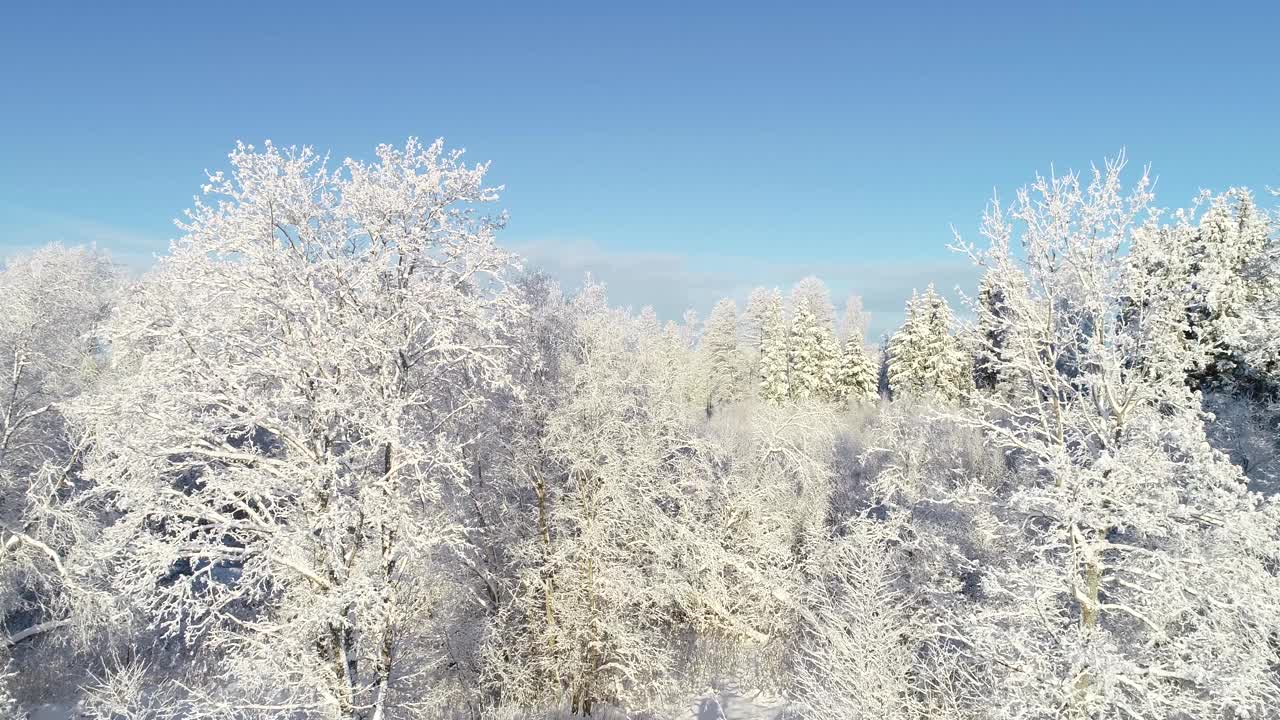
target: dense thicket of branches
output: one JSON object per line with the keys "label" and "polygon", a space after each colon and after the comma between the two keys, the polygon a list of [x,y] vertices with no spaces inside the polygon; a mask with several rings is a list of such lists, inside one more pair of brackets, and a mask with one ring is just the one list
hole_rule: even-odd
{"label": "dense thicket of branches", "polygon": [[1125,187],[1122,159],[1080,176],[1040,178],[984,217],[982,246],[955,241],[985,272],[964,323],[932,287],[911,295],[902,327],[880,348],[867,347],[861,302],[851,297],[841,319],[823,282],[807,277],[788,294],[766,287],[678,324],[611,306],[602,285],[567,294],[496,245],[504,216],[483,212],[498,196],[458,154],[414,142],[332,168],[310,150],[236,148],[228,174],[214,173],[166,258],[130,281],[99,250],[51,246],[8,262],[0,276],[0,619],[0,715],[20,718],[47,702],[99,720],[202,718],[364,720],[581,716],[681,717],[709,689],[729,683],[783,699],[781,712],[801,718],[1280,718],[1280,246],[1275,221],[1247,190],[1233,189],[1172,213],[1157,210],[1145,175]]}

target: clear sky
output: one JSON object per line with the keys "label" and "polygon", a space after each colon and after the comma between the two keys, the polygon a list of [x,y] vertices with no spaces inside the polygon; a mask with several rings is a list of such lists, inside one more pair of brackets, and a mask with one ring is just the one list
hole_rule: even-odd
{"label": "clear sky", "polygon": [[993,188],[1008,196],[1038,170],[1080,168],[1126,147],[1132,162],[1153,164],[1160,204],[1183,205],[1198,188],[1280,185],[1280,2],[1239,2],[1226,5],[1122,2],[877,4],[725,3],[284,3],[108,3],[8,2],[0,10],[0,251],[55,241],[95,241],[135,265],[164,250],[206,169],[221,169],[234,140],[313,145],[339,156],[370,156],[377,143],[442,136],[476,161],[492,160],[491,179],[507,186],[502,205],[512,214],[504,242],[567,278],[594,268],[621,304],[653,304],[667,317],[692,304],[705,314],[715,297],[818,273],[839,293],[862,292],[885,330],[913,286],[969,284],[973,274],[945,249],[952,225],[971,233]]}

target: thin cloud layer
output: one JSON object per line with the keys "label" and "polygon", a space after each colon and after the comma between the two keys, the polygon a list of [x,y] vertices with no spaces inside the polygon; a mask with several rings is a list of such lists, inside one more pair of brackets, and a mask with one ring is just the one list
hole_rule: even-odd
{"label": "thin cloud layer", "polygon": [[780,286],[784,291],[804,277],[815,274],[828,284],[838,307],[843,307],[842,299],[851,294],[861,295],[870,318],[869,339],[873,341],[902,321],[904,304],[913,289],[922,289],[931,283],[951,301],[958,312],[962,312],[956,287],[971,295],[976,287],[980,272],[961,256],[864,262],[847,261],[825,262],[810,260],[774,261],[761,258],[635,251],[609,248],[593,241],[533,240],[509,245],[526,259],[526,266],[546,271],[569,289],[579,287],[587,274],[606,284],[612,304],[635,307],[652,306],[662,319],[678,319],[691,307],[703,317],[719,298],[730,297],[743,304],[753,286]]}

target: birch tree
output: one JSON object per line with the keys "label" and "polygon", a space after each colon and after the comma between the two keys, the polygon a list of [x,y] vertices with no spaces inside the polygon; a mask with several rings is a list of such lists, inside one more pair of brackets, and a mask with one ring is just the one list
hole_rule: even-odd
{"label": "birch tree", "polygon": [[189,682],[189,717],[307,717],[381,720],[386,717],[435,717],[442,699],[434,690],[448,670],[432,612],[443,592],[442,546],[458,532],[441,506],[445,488],[466,476],[471,414],[485,405],[490,391],[509,384],[507,327],[523,314],[503,280],[513,263],[493,242],[505,218],[479,212],[498,193],[484,184],[486,165],[465,166],[457,152],[411,140],[402,148],[380,146],[374,164],[349,160],[333,171],[313,150],[239,145],[230,156],[231,174],[212,173],[203,191],[216,202],[197,201],[180,227],[186,233],[129,296],[107,330],[112,344],[112,377],[81,411],[95,443],[86,468],[122,512],[104,548],[117,588],[150,615],[164,634],[181,641],[208,671]]}
{"label": "birch tree", "polygon": [[1009,313],[1018,330],[1001,363],[1024,383],[1016,393],[979,393],[971,419],[1016,465],[1025,479],[1002,500],[1009,565],[983,577],[984,604],[958,622],[975,666],[996,669],[990,713],[996,717],[1255,717],[1269,714],[1278,699],[1275,634],[1278,627],[1276,508],[1271,501],[1248,492],[1238,469],[1207,444],[1198,402],[1179,379],[1184,368],[1153,365],[1182,362],[1187,356],[1165,350],[1185,314],[1167,300],[1134,306],[1126,301],[1150,277],[1125,254],[1137,230],[1153,222],[1151,186],[1145,173],[1130,190],[1123,189],[1123,158],[1095,169],[1087,185],[1074,174],[1035,179],[1007,213],[993,202],[984,222],[987,250],[960,244],[1008,286],[1024,288],[1008,297]]}
{"label": "birch tree", "polygon": [[5,385],[0,397],[0,616],[10,633],[3,639],[8,649],[59,629],[83,637],[104,625],[109,598],[90,588],[95,564],[87,548],[101,528],[100,510],[81,471],[82,436],[68,420],[68,405],[94,386],[104,354],[100,332],[119,282],[119,273],[106,256],[93,248],[52,245],[9,261],[0,273],[0,360],[5,368]]}
{"label": "birch tree", "polygon": [[922,716],[925,702],[921,655],[929,635],[898,580],[892,546],[897,540],[890,525],[863,520],[847,524],[840,536],[822,545],[808,563],[808,578],[801,590],[800,632],[792,648],[792,698],[805,718],[877,718],[905,720]]}
{"label": "birch tree", "polygon": [[562,698],[574,712],[590,715],[609,705],[633,712],[661,707],[672,700],[680,659],[677,649],[699,629],[743,636],[761,635],[738,617],[711,580],[723,574],[714,568],[729,560],[718,536],[709,532],[722,510],[713,500],[716,488],[726,486],[715,474],[714,450],[692,433],[674,377],[683,371],[666,361],[666,345],[679,340],[661,331],[651,314],[638,316],[608,307],[601,287],[590,286],[572,303],[573,331],[562,361],[563,393],[549,414],[539,444],[548,462],[539,468],[538,533],[511,551],[517,567],[511,602],[495,620],[487,646],[488,681],[506,701],[534,711]]}

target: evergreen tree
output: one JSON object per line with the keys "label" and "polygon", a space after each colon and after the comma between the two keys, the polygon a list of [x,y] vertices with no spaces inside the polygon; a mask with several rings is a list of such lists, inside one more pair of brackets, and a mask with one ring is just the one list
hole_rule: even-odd
{"label": "evergreen tree", "polygon": [[790,297],[790,302],[793,319],[803,305],[814,317],[817,324],[828,329],[834,334],[836,314],[829,289],[822,280],[814,276],[807,276],[799,281],[792,289]]}
{"label": "evergreen tree", "polygon": [[798,400],[815,399],[832,399],[835,395],[837,374],[839,367],[839,350],[829,325],[823,324],[811,311],[807,304],[801,303],[795,310],[791,331],[790,356],[790,382],[791,397]]}
{"label": "evergreen tree", "polygon": [[843,321],[840,336],[846,340],[856,333],[860,338],[865,338],[870,315],[864,310],[862,297],[855,295],[851,295],[846,300]]}
{"label": "evergreen tree", "polygon": [[787,331],[783,321],[781,295],[775,291],[762,314],[761,346],[759,367],[760,379],[760,394],[764,400],[776,404],[785,401],[790,395]]}
{"label": "evergreen tree", "polygon": [[1248,383],[1248,341],[1241,342],[1241,332],[1258,314],[1258,310],[1278,288],[1270,256],[1270,225],[1266,216],[1257,209],[1250,191],[1235,188],[1208,200],[1208,206],[1196,221],[1193,213],[1179,212],[1176,224],[1144,227],[1135,236],[1132,262],[1146,293],[1140,298],[1129,298],[1129,303],[1141,302],[1146,309],[1164,304],[1179,307],[1183,315],[1168,343],[1189,366],[1189,383],[1203,389],[1224,383]]}
{"label": "evergreen tree", "polygon": [[935,397],[946,401],[960,400],[971,381],[967,376],[968,362],[951,332],[952,319],[949,305],[930,285],[923,294],[914,293],[907,305],[907,316],[902,327],[892,338],[889,345],[888,378],[893,396]]}
{"label": "evergreen tree", "polygon": [[855,329],[848,336],[841,357],[836,379],[836,399],[846,403],[873,402],[879,397],[878,388],[877,369],[865,349],[861,332]]}
{"label": "evergreen tree", "polygon": [[780,290],[773,288],[757,287],[751,291],[742,318],[740,335],[744,345],[747,350],[758,353],[762,347],[765,325],[772,309],[781,305],[781,299]]}
{"label": "evergreen tree", "polygon": [[740,351],[742,365],[741,372],[745,384],[758,381],[761,375],[762,345],[766,319],[771,307],[782,304],[780,292],[775,288],[757,287],[750,293],[745,310],[740,319],[739,326],[739,337],[742,343]]}
{"label": "evergreen tree", "polygon": [[977,316],[976,340],[973,355],[974,370],[973,378],[977,389],[997,390],[1006,380],[1003,358],[1012,333],[1012,327],[1007,296],[1010,290],[994,272],[989,271],[981,278],[976,306]]}
{"label": "evergreen tree", "polygon": [[709,416],[714,406],[740,399],[742,364],[742,356],[738,346],[736,302],[726,297],[717,303],[706,323],[699,347],[705,380],[705,394],[706,411]]}

